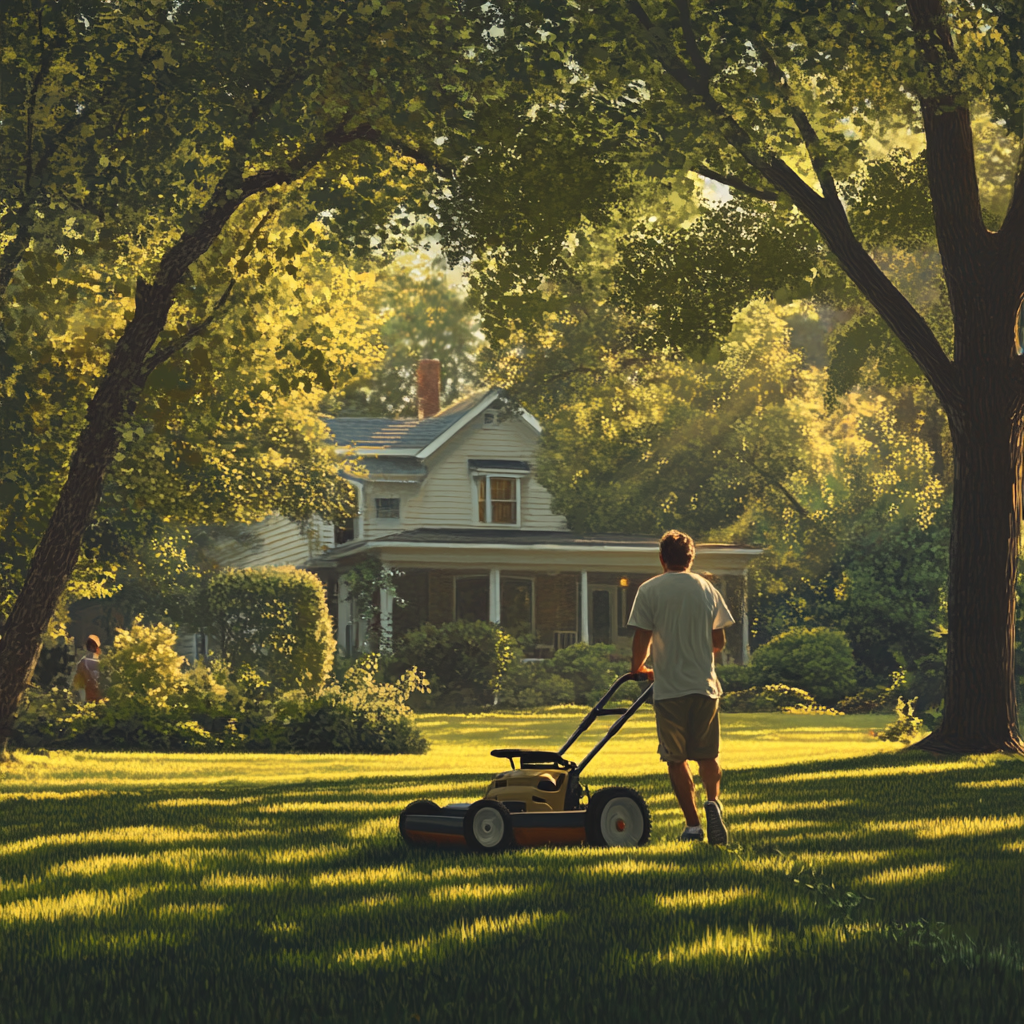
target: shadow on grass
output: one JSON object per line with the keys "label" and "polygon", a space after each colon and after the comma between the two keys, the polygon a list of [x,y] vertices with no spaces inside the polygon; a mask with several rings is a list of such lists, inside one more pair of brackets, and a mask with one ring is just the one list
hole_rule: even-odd
{"label": "shadow on grass", "polygon": [[[404,847],[397,835],[397,814],[412,799],[464,800],[482,794],[488,774],[359,775],[328,781],[204,785],[201,776],[154,786],[46,799],[45,780],[31,795],[3,800],[0,907],[0,1018],[27,1020],[411,1020],[704,1020],[713,1012],[727,1019],[788,1020],[930,1019],[905,978],[943,999],[948,1019],[1008,1021],[1021,1004],[1020,972],[994,964],[942,963],[939,947],[894,940],[886,927],[920,918],[953,922],[983,949],[1001,948],[1019,933],[1021,874],[1021,765],[1006,758],[978,758],[949,763],[883,754],[728,772],[724,799],[733,842],[729,850],[675,842],[681,821],[660,773],[630,780],[652,801],[653,843],[642,850],[540,849],[485,856]],[[837,908],[808,881],[870,898]],[[594,775],[592,789],[618,780]]]}

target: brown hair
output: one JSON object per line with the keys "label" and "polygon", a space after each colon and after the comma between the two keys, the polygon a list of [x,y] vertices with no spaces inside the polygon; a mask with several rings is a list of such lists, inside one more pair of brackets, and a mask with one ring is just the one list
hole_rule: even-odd
{"label": "brown hair", "polygon": [[678,530],[669,530],[664,533],[660,541],[660,555],[667,568],[676,569],[688,569],[692,564],[695,553],[695,544],[690,536]]}
{"label": "brown hair", "polygon": [[99,637],[95,635],[88,635],[85,646],[87,651],[99,651],[101,647]]}

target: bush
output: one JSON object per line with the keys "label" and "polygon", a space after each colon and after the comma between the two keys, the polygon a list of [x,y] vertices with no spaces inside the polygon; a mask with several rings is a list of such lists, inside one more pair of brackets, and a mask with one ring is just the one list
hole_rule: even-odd
{"label": "bush", "polygon": [[252,746],[270,749],[325,753],[425,753],[429,745],[416,728],[407,701],[412,694],[427,691],[427,681],[416,669],[405,672],[396,680],[388,681],[382,677],[378,656],[371,653],[359,659],[346,670],[342,678],[310,700],[299,690],[275,702],[270,720],[253,737]]}
{"label": "bush", "polygon": [[774,684],[761,687],[752,687],[745,690],[725,692],[721,700],[721,710],[727,712],[751,713],[755,712],[800,711],[819,713],[825,710],[816,704],[811,694],[803,690],[781,684]]}
{"label": "bush", "polygon": [[908,745],[921,730],[924,724],[921,718],[915,716],[916,697],[906,701],[901,697],[897,699],[895,710],[896,720],[876,735],[878,739],[886,741],[897,741]]}
{"label": "bush", "polygon": [[173,650],[175,635],[168,627],[134,625],[129,631],[118,630],[111,653],[101,662],[103,700],[78,706],[67,687],[31,688],[24,697],[15,723],[14,742],[21,747],[71,749],[188,751],[255,750],[390,753],[421,753],[427,745],[416,729],[406,699],[426,685],[421,673],[409,672],[392,682],[382,680],[375,654],[365,657],[313,697],[300,688],[276,695],[256,675],[236,686],[223,663],[200,664],[182,671],[182,659]]}
{"label": "bush", "polygon": [[749,689],[753,684],[752,674],[750,665],[728,664],[716,666],[716,673],[724,693]]}
{"label": "bush", "polygon": [[[591,645],[580,643],[555,652],[548,662],[552,671],[572,684],[574,702],[580,704],[592,704],[603,695],[618,676],[629,670],[630,664],[628,656],[621,654],[613,645],[597,644]],[[636,699],[640,692],[637,682],[630,681],[622,686],[615,696],[631,700]]]}
{"label": "bush", "polygon": [[525,661],[511,667],[502,678],[499,691],[499,706],[503,708],[530,708],[575,702],[573,682],[561,676],[553,669],[550,658],[542,661]]}
{"label": "bush", "polygon": [[807,691],[818,703],[833,704],[856,691],[856,668],[850,644],[843,632],[826,627],[809,628],[797,627],[783,633],[754,651],[751,661],[751,679],[755,686],[782,685]]}
{"label": "bush", "polygon": [[219,572],[208,584],[208,601],[221,651],[236,680],[246,679],[251,686],[258,677],[274,696],[299,687],[310,697],[316,697],[328,681],[333,664],[336,644],[322,583],[309,572],[292,568],[254,568]]}
{"label": "bush", "polygon": [[448,711],[464,711],[491,706],[506,674],[521,657],[521,649],[514,639],[492,623],[479,621],[471,622],[460,621],[439,625],[427,624],[402,636],[396,644],[391,665],[399,673],[417,667],[430,681],[430,695],[417,698],[414,705],[421,709]]}

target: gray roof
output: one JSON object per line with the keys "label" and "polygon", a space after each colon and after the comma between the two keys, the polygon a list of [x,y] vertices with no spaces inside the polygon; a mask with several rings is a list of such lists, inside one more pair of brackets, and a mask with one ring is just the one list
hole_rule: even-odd
{"label": "gray roof", "polygon": [[422,449],[435,440],[484,398],[487,392],[478,392],[440,411],[436,416],[425,419],[403,418],[396,419],[349,417],[324,418],[336,445],[344,447],[405,448]]}
{"label": "gray roof", "polygon": [[350,475],[353,479],[386,480],[416,478],[426,477],[427,470],[422,460],[414,456],[367,455],[354,460],[358,470]]}

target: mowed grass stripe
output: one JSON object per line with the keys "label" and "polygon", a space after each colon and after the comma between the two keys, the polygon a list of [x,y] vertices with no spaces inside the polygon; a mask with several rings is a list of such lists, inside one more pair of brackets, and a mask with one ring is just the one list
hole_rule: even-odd
{"label": "mowed grass stripe", "polygon": [[[0,775],[0,1021],[479,1021],[934,1020],[1021,1021],[1024,992],[1020,947],[1022,902],[1020,762],[994,756],[935,763],[878,743],[868,733],[884,718],[724,715],[725,806],[734,845],[726,851],[676,841],[682,822],[654,750],[653,718],[639,715],[595,762],[590,787],[623,782],[645,793],[653,813],[652,845],[639,850],[553,849],[514,851],[494,857],[405,848],[397,837],[397,814],[411,799],[476,799],[502,764],[487,754],[492,747],[525,745],[556,750],[579,716],[577,711],[421,718],[434,749],[420,757],[217,755],[27,755]],[[910,935],[895,928],[922,918],[954,924],[956,941],[934,925]]]}

